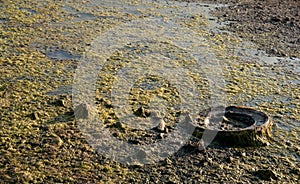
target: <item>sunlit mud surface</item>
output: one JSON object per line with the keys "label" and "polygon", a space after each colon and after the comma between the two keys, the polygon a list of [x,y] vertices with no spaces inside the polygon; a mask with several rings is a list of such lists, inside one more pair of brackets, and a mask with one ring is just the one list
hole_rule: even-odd
{"label": "sunlit mud surface", "polygon": [[[249,40],[240,37],[238,32],[222,29],[226,22],[218,23],[217,18],[208,13],[216,8],[225,8],[229,5],[178,2],[174,1],[80,1],[72,0],[55,2],[34,0],[28,2],[16,1],[0,1],[0,127],[1,145],[0,181],[15,183],[37,182],[112,183],[163,183],[240,182],[244,183],[255,182],[277,182],[298,183],[300,174],[300,148],[299,144],[300,106],[300,85],[299,60],[297,53],[292,57],[269,57],[267,53]],[[201,111],[214,104],[214,99],[221,99],[220,105],[236,105],[251,106],[268,114],[274,121],[272,136],[267,146],[244,148],[210,146],[201,151],[187,143],[179,151],[159,162],[146,165],[128,165],[116,162],[102,155],[86,140],[74,115],[72,96],[73,81],[77,66],[85,61],[82,56],[86,55],[99,36],[117,28],[122,24],[149,18],[158,18],[168,23],[174,22],[184,28],[189,30],[201,40],[202,52],[214,54],[214,59],[207,63],[204,58],[199,72],[195,67],[198,61],[189,54],[189,49],[177,46],[173,43],[181,38],[157,39],[153,42],[145,41],[129,43],[112,54],[97,75],[94,101],[97,107],[97,115],[114,138],[134,144],[149,144],[168,137],[168,132],[156,133],[155,124],[145,124],[151,129],[143,130],[136,130],[118,119],[118,112],[122,112],[111,96],[114,86],[124,84],[115,80],[125,66],[132,73],[129,66],[136,67],[134,71],[140,73],[162,65],[173,68],[184,68],[195,92],[180,94],[181,88],[189,87],[188,83],[176,88],[169,80],[153,75],[138,78],[130,90],[128,98],[132,113],[140,119],[148,118],[155,108],[161,108],[169,132],[174,131],[178,116],[185,111],[182,99],[191,95],[199,102],[198,106],[193,106]],[[153,63],[148,57],[144,65],[134,65],[136,60],[150,53],[160,54]],[[208,81],[216,78],[214,86]],[[191,140],[195,142],[200,141],[193,136]],[[166,30],[174,28],[166,26]]]}

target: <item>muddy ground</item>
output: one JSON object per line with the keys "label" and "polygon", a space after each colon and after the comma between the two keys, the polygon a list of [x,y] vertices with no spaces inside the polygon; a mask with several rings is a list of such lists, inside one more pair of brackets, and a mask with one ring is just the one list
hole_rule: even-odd
{"label": "muddy ground", "polygon": [[[1,1],[0,26],[0,138],[0,183],[209,183],[299,183],[300,178],[299,115],[300,106],[299,65],[300,29],[300,2],[296,0],[280,1],[229,0],[219,1],[200,1],[207,3],[228,3],[228,7],[212,8],[212,14],[218,17],[219,22],[229,21],[223,29],[233,34],[206,31],[207,19],[201,15],[183,17],[182,24],[206,37],[223,65],[224,77],[227,83],[225,88],[227,105],[243,105],[252,106],[269,114],[274,122],[272,137],[267,145],[262,147],[232,147],[210,146],[204,151],[187,144],[173,155],[155,164],[141,165],[124,165],[106,158],[96,151],[87,141],[78,127],[74,115],[72,103],[72,84],[79,57],[84,53],[84,49],[90,44],[94,35],[124,22],[155,14],[152,9],[130,13],[110,8],[91,11],[88,7],[89,1],[66,1],[58,2],[34,0],[30,2],[16,1]],[[109,65],[105,74],[101,76],[96,94],[98,108],[102,110],[99,115],[123,140],[127,139],[126,127],[120,126],[115,117],[111,103],[104,94],[109,91],[113,76]],[[234,53],[244,43],[240,40],[253,41],[259,49],[272,56],[278,56],[283,60],[274,63],[259,61],[259,58],[248,58]],[[112,59],[112,62],[130,58],[130,54],[117,53]],[[162,42],[160,46],[170,53],[183,53]],[[167,100],[172,97],[172,91],[164,96]],[[206,100],[207,92],[203,89],[203,99]],[[206,85],[199,82],[199,89]],[[170,103],[176,103],[176,99],[170,99]],[[138,48],[149,48],[145,47],[141,44]],[[179,57],[175,62],[181,62]],[[141,54],[137,50],[134,54]],[[137,4],[142,2],[131,1]]]}
{"label": "muddy ground", "polygon": [[269,54],[273,56],[278,56],[299,57],[299,47],[300,39],[299,41],[300,23],[299,21],[300,17],[299,9],[300,3],[296,0],[288,0],[283,2],[276,0],[271,0],[265,1],[261,0],[257,1],[251,0],[202,0],[204,1],[191,0],[190,2],[224,3],[231,5],[225,8],[219,8],[213,13],[218,17],[220,21],[229,21],[229,25],[225,29],[235,32],[240,36],[248,39],[259,45],[260,49],[264,50]]}
{"label": "muddy ground", "polygon": [[294,0],[290,0],[282,2],[273,0],[269,1],[241,1],[228,8],[218,10],[216,14],[220,19],[220,21],[233,21],[230,24],[228,29],[235,32],[238,32],[239,36],[244,37],[258,44],[260,48],[264,50],[271,55],[280,56],[299,57],[299,46],[300,41],[299,37],[300,27],[300,15],[299,11],[300,5],[299,1]]}

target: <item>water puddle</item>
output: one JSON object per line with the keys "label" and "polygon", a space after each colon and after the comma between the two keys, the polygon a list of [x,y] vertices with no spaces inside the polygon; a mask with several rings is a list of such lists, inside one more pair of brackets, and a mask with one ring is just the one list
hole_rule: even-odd
{"label": "water puddle", "polygon": [[101,9],[109,9],[111,10],[129,14],[131,14],[139,16],[143,14],[142,11],[144,11],[150,8],[149,3],[153,3],[150,1],[141,1],[138,3],[132,3],[129,1],[115,1],[117,0],[109,1],[105,0],[101,1],[95,0],[91,0],[86,6],[90,8],[97,7],[98,7]]}
{"label": "water puddle", "polygon": [[282,57],[270,56],[265,52],[261,50],[259,50],[255,44],[251,42],[247,41],[243,41],[240,45],[241,46],[234,51],[236,55],[249,60],[254,60],[261,65],[263,65],[271,67],[278,67],[283,71],[286,73],[291,72],[295,74],[300,75],[300,67],[299,62],[300,64],[300,58],[290,57]]}
{"label": "water puddle", "polygon": [[46,52],[46,56],[50,58],[51,59],[58,60],[56,61],[65,60],[77,60],[81,57],[80,56],[74,55],[64,50],[56,50],[52,51],[48,51]]}
{"label": "water puddle", "polygon": [[90,21],[96,20],[96,16],[92,15],[94,14],[88,13],[80,12],[73,8],[68,6],[64,6],[63,8],[69,15],[70,16],[72,17],[72,22]]}

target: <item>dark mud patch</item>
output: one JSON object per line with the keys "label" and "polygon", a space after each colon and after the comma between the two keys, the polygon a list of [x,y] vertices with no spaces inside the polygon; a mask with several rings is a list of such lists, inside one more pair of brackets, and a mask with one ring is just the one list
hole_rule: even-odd
{"label": "dark mud patch", "polygon": [[179,0],[177,1],[190,3],[191,2],[226,4],[229,6],[219,7],[212,13],[219,18],[220,23],[224,24],[224,20],[229,23],[223,28],[235,33],[239,36],[248,40],[250,40],[258,45],[260,49],[266,51],[271,56],[275,56],[300,57],[299,51],[300,49],[300,15],[299,11],[300,7],[300,1],[296,0],[289,0],[285,1],[275,0],[266,1],[260,0],[259,1],[253,0]]}
{"label": "dark mud patch", "polygon": [[244,0],[240,1],[216,1],[220,3],[232,3],[227,7],[218,8],[215,12],[215,15],[218,16],[220,21],[228,21],[231,23],[224,28],[236,33],[241,37],[248,39],[257,44],[261,49],[266,51],[270,56],[280,56],[299,57],[300,43],[300,15],[299,11],[300,7],[300,1],[294,0],[281,1],[277,0],[265,1]]}

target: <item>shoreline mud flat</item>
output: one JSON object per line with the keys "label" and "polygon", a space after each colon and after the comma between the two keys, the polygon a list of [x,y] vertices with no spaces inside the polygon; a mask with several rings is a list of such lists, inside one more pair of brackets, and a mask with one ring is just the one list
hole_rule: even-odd
{"label": "shoreline mud flat", "polygon": [[[300,102],[299,89],[299,43],[296,39],[299,34],[299,14],[295,11],[299,5],[299,1],[273,1],[269,4],[261,1],[257,4],[253,0],[237,1],[205,1],[205,3],[229,3],[225,6],[203,4],[204,1],[175,3],[162,1],[131,1],[106,4],[109,1],[66,1],[58,2],[34,0],[29,3],[21,1],[5,2],[1,0],[0,29],[0,100],[1,146],[0,181],[15,183],[33,182],[108,183],[142,183],[241,182],[280,182],[298,183],[300,174],[299,117]],[[268,146],[244,148],[240,147],[209,147],[201,151],[187,144],[174,154],[156,164],[144,165],[127,165],[118,163],[102,156],[88,143],[78,127],[73,113],[72,100],[72,87],[77,65],[81,62],[79,56],[84,54],[96,35],[101,34],[123,23],[149,16],[162,17],[170,21],[175,17],[179,24],[192,30],[205,38],[207,46],[214,53],[221,64],[226,85],[224,89],[227,105],[241,105],[254,107],[269,114],[274,122],[272,137]],[[96,97],[99,116],[116,136],[125,139],[129,135],[136,136],[116,120],[113,105],[107,95],[113,80],[114,70],[120,59],[129,60],[135,55],[140,56],[149,50],[158,52],[161,47],[171,56],[175,64],[185,63],[189,64],[194,62],[182,50],[167,43],[142,44],[130,46],[126,49],[138,49],[133,52],[120,52],[111,57],[111,65],[107,65],[97,83]],[[201,108],[205,108],[209,101],[206,79],[193,75],[203,101]],[[144,93],[138,87],[142,86],[142,82],[132,92],[132,103],[134,108],[147,102],[149,93]],[[176,107],[176,90],[170,89],[168,93],[161,96]],[[170,123],[176,114],[176,110],[169,109],[166,125],[172,127]],[[222,28],[208,29],[209,25],[215,26],[217,21],[230,21]],[[153,94],[159,93],[168,85],[163,82]],[[141,94],[138,99],[141,104],[136,104],[133,97],[137,94]],[[204,8],[206,13],[202,10],[195,13],[197,6]],[[212,15],[206,14],[211,10]]]}

